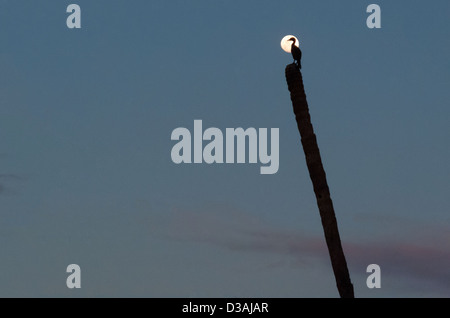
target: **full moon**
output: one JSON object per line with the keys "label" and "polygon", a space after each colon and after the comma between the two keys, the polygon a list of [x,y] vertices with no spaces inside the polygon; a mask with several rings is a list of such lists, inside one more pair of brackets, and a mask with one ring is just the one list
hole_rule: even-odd
{"label": "full moon", "polygon": [[297,38],[295,36],[291,35],[286,35],[281,41],[280,45],[283,50],[288,53],[291,53],[291,49],[292,41],[287,41],[291,38],[294,37],[296,40],[295,44],[298,48],[299,46],[299,42]]}

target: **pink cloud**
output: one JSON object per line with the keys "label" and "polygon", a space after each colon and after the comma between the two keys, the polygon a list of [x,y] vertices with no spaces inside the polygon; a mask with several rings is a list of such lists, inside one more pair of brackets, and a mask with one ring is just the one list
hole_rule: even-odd
{"label": "pink cloud", "polygon": [[[329,257],[323,236],[314,237],[300,234],[290,229],[275,228],[262,220],[243,212],[229,209],[218,213],[216,209],[206,212],[176,211],[170,225],[169,236],[175,239],[195,241],[218,246],[232,251],[250,253],[268,253],[277,254],[281,257],[287,256],[293,259],[295,264],[302,264],[305,258],[313,257],[322,262],[329,263]],[[365,270],[368,265],[374,263],[380,265],[384,277],[399,278],[406,280],[422,281],[430,283],[450,294],[450,235],[446,229],[431,228],[424,228],[421,237],[427,238],[421,241],[412,237],[406,242],[401,240],[395,241],[389,240],[366,242],[358,241],[342,241],[350,271],[356,268],[361,270],[359,274],[366,275]]]}

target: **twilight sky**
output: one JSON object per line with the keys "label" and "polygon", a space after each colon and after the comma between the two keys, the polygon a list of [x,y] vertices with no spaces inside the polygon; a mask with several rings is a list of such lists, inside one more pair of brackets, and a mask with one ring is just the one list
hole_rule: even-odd
{"label": "twilight sky", "polygon": [[[338,297],[318,212],[284,76],[284,69],[293,59],[281,49],[279,43],[284,34],[296,34],[303,50],[302,71],[310,110],[336,212],[343,246],[357,297],[450,297],[450,2],[446,0],[424,1],[238,1],[50,0],[46,1],[0,0],[0,296],[63,297]],[[170,139],[173,129],[184,126],[192,131],[195,118],[203,120],[203,128],[280,128],[280,167],[275,175],[260,175],[259,164],[173,164],[170,154],[175,142]],[[366,27],[366,6],[377,2],[382,10],[382,29],[372,30]],[[82,272],[82,289],[70,291],[66,286],[66,265],[79,264]],[[381,266],[383,288],[375,290],[366,288],[366,266],[373,263]],[[66,6],[76,2],[82,9],[82,29],[66,28]]]}

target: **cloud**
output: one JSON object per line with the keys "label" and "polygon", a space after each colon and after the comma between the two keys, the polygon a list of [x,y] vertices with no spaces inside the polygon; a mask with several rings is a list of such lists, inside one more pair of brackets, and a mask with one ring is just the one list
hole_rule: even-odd
{"label": "cloud", "polygon": [[[446,290],[447,294],[450,294],[450,250],[448,244],[439,245],[438,241],[434,241],[435,247],[428,246],[430,242],[414,242],[412,239],[411,242],[379,242],[359,243],[351,242],[347,244],[345,249],[349,259],[357,266],[361,268],[369,264],[374,263],[381,266],[384,273],[392,277],[400,277],[429,282],[438,287]],[[450,237],[448,237],[447,242],[449,241]]]}
{"label": "cloud", "polygon": [[[295,266],[301,266],[311,258],[329,265],[329,257],[323,235],[313,236],[301,234],[290,228],[277,228],[249,214],[231,209],[219,211],[208,208],[208,212],[186,211],[181,210],[175,211],[167,233],[172,239],[183,240],[212,244],[231,251],[249,253],[269,253],[284,258],[289,257]],[[365,270],[368,265],[374,263],[380,265],[384,277],[390,277],[393,282],[401,278],[403,281],[414,282],[420,281],[450,295],[450,230],[434,227],[422,228],[422,233],[416,233],[408,240],[391,238],[384,240],[368,242],[356,241],[346,241],[342,243],[350,270],[357,269],[361,275],[366,275]],[[280,262],[280,267],[287,262]],[[308,267],[312,264],[309,260]]]}

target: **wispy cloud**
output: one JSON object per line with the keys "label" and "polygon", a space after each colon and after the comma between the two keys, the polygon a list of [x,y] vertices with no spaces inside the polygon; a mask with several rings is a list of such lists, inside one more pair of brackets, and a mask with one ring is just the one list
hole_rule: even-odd
{"label": "wispy cloud", "polygon": [[[375,242],[361,243],[349,242],[346,246],[346,252],[351,262],[358,267],[363,268],[369,264],[376,263],[382,267],[384,273],[390,276],[394,276],[408,278],[416,280],[427,281],[445,290],[450,296],[450,249],[449,247],[450,235],[446,242],[433,241],[429,242],[418,242],[413,239],[409,242]],[[430,246],[432,242],[435,246]]]}
{"label": "wispy cloud", "polygon": [[[212,244],[231,251],[244,252],[270,253],[282,257],[286,256],[294,260],[293,264],[300,266],[305,263],[305,259],[313,257],[319,261],[329,263],[329,258],[323,236],[316,237],[302,234],[290,229],[277,228],[249,214],[232,210],[218,212],[213,210],[202,212],[184,211],[180,210],[174,212],[174,216],[169,225],[168,235],[174,239],[194,241]],[[346,241],[343,244],[349,267],[361,269],[361,274],[365,275],[366,266],[373,263],[381,265],[384,276],[412,281],[420,280],[431,284],[450,296],[450,231],[444,228],[424,227],[421,233],[416,233],[407,241],[393,239],[368,242]]]}

